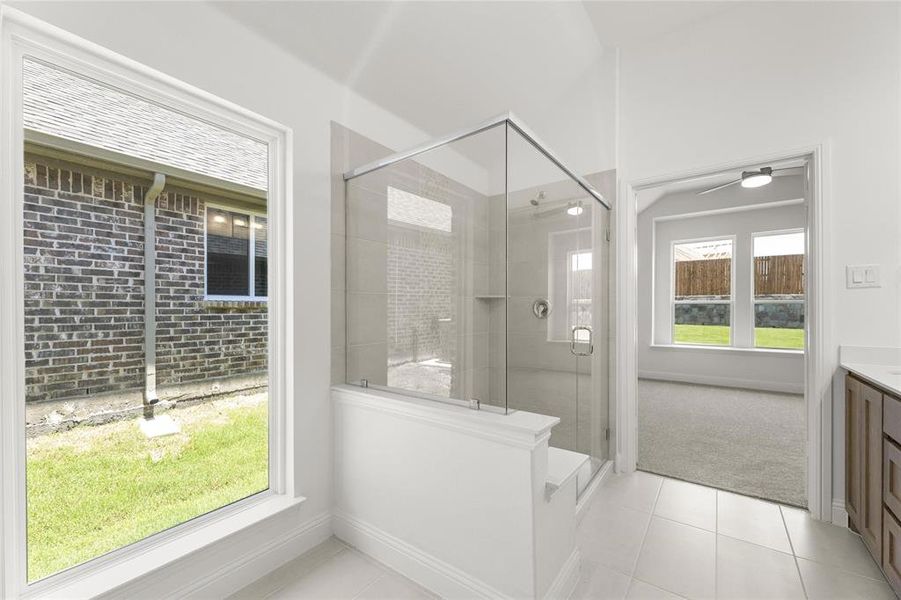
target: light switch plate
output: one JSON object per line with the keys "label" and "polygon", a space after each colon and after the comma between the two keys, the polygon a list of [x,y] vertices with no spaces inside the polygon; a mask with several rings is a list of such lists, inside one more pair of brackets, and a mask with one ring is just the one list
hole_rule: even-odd
{"label": "light switch plate", "polygon": [[846,286],[848,289],[859,288],[876,288],[881,287],[879,265],[871,264],[867,265],[846,265]]}

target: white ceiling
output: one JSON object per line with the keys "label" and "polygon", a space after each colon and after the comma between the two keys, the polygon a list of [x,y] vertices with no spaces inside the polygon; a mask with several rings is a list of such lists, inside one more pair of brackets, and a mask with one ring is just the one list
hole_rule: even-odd
{"label": "white ceiling", "polygon": [[[615,165],[615,64],[613,46],[624,46],[677,29],[728,8],[729,2],[338,2],[300,2],[242,1],[213,3],[219,10],[278,46],[434,137],[473,125],[502,112],[513,111],[574,170],[588,174]],[[491,171],[497,166],[477,152],[473,156]]]}
{"label": "white ceiling", "polygon": [[583,5],[598,38],[604,45],[627,49],[677,30],[735,7],[741,3],[728,1],[632,1],[605,2],[601,1],[584,1]]}
{"label": "white ceiling", "polygon": [[478,122],[496,114],[510,110],[510,97],[528,98],[529,105],[550,107],[581,78],[603,51],[581,3],[534,2],[524,3],[487,2],[217,2],[216,7],[293,54],[418,127],[436,135]]}

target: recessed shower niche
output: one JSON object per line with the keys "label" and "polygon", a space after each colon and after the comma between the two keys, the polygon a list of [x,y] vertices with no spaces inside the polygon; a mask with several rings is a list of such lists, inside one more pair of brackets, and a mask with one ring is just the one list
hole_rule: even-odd
{"label": "recessed shower niche", "polygon": [[609,367],[609,245],[607,241],[613,172],[583,178],[572,172],[515,117],[504,115],[474,128],[372,163],[357,165],[345,174],[345,382],[498,412],[521,410],[560,417],[549,444],[588,455],[594,472],[608,457],[607,447]]}

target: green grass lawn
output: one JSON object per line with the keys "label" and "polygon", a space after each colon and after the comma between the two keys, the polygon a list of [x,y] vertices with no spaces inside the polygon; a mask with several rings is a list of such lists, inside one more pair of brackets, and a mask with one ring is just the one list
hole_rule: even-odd
{"label": "green grass lawn", "polygon": [[182,409],[170,413],[183,426],[181,434],[149,440],[142,435],[134,420],[92,427],[86,426],[29,440],[27,468],[27,506],[28,578],[31,582],[121,547],[268,488],[267,403],[253,405],[228,406],[215,403]]}
{"label": "green grass lawn", "polygon": [[[674,343],[687,344],[712,345],[730,345],[729,326],[695,325],[676,324]],[[755,328],[755,346],[763,348],[804,349],[804,329],[768,328]]]}

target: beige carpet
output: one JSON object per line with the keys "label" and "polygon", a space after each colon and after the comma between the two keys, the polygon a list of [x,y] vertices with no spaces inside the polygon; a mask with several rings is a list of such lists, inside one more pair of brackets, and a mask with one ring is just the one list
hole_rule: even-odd
{"label": "beige carpet", "polygon": [[806,435],[804,399],[802,395],[775,393],[641,379],[638,385],[638,469],[744,494],[798,506],[806,506]]}

